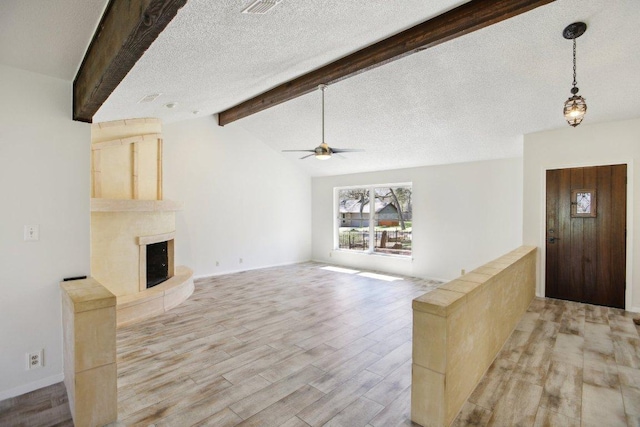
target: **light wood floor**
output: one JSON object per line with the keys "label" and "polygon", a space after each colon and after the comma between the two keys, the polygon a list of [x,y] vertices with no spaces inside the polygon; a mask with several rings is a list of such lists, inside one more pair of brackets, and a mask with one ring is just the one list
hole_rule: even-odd
{"label": "light wood floor", "polygon": [[13,426],[28,427],[45,427],[43,426],[73,427],[65,386],[62,382],[51,386],[45,387],[23,395],[0,401],[0,426],[5,427]]}
{"label": "light wood floor", "polygon": [[[411,365],[411,300],[435,287],[437,283],[410,279],[392,282],[320,269],[320,264],[306,263],[283,267],[252,271],[197,281],[195,294],[185,303],[166,314],[118,331],[118,377],[119,420],[126,425],[186,426],[195,425],[228,426],[409,426]],[[640,426],[640,337],[629,312],[547,299],[536,299],[455,421],[455,426],[574,426]],[[50,421],[40,415],[37,422],[25,422],[28,418],[58,406],[69,409],[65,398],[58,395],[48,400],[39,389],[40,400],[23,396],[0,403],[0,425],[69,425],[69,417]]]}
{"label": "light wood floor", "polygon": [[389,426],[406,420],[410,394],[412,299],[434,288],[437,282],[407,279],[391,282],[350,274],[320,269],[320,264],[306,263],[284,267],[252,271],[199,281],[194,295],[184,304],[161,317],[118,331],[118,355],[119,419],[127,425],[186,426],[193,425],[300,426],[329,424]]}
{"label": "light wood floor", "polygon": [[477,387],[466,403],[456,421],[455,426],[481,426],[592,427],[640,427],[640,329],[632,320],[640,315],[622,310],[558,300],[536,298]]}

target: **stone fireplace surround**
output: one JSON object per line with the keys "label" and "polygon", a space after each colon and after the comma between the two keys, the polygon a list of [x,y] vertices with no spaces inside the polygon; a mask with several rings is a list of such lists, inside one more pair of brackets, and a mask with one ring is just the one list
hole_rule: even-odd
{"label": "stone fireplace surround", "polygon": [[[178,305],[190,296],[194,288],[192,270],[186,267],[175,267],[174,259],[175,225],[175,211],[181,209],[181,203],[168,201],[119,200],[91,199],[92,217],[91,261],[93,277],[116,295],[117,325],[124,326],[160,314]],[[153,288],[146,289],[146,245],[168,240],[169,264],[169,279]]]}
{"label": "stone fireplace surround", "polygon": [[[176,267],[174,262],[175,234],[175,212],[182,209],[182,203],[162,199],[162,144],[161,121],[157,119],[133,119],[92,125],[92,188],[91,211],[91,276],[116,296],[117,326],[123,326],[160,314],[180,304],[192,294],[194,287],[192,270],[187,267]],[[146,275],[146,245],[167,241],[169,279],[147,290]]]}

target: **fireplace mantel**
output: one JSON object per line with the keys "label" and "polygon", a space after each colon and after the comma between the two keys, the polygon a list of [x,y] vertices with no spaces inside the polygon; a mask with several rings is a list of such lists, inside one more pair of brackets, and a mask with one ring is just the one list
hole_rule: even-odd
{"label": "fireplace mantel", "polygon": [[162,212],[179,211],[183,209],[183,203],[181,202],[168,200],[142,200],[120,199],[107,199],[91,198],[91,212]]}

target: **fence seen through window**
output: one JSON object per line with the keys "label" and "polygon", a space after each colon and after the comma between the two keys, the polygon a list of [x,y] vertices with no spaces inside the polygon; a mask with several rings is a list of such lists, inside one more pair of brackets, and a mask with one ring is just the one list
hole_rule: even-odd
{"label": "fence seen through window", "polygon": [[412,217],[411,186],[401,186],[349,188],[338,189],[338,249],[410,256],[412,245]]}

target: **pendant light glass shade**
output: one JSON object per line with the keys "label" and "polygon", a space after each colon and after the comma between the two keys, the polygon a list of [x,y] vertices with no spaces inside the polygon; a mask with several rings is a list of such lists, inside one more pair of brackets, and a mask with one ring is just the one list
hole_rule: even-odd
{"label": "pendant light glass shade", "polygon": [[567,100],[564,105],[564,116],[570,126],[577,127],[582,121],[585,115],[587,110],[587,106],[584,98],[576,94],[575,94]]}

